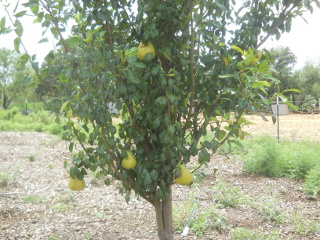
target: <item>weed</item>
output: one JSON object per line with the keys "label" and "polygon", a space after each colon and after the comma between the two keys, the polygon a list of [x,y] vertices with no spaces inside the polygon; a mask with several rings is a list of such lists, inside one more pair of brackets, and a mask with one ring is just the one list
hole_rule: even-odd
{"label": "weed", "polygon": [[311,233],[315,233],[317,230],[317,221],[316,221],[312,219],[306,219],[300,215],[299,215],[295,213],[291,215],[291,223],[293,224],[294,228],[294,229],[299,235],[303,236],[307,235]]}
{"label": "weed", "polygon": [[68,194],[68,192],[64,192],[57,198],[57,202],[60,203],[67,204],[73,202],[74,198],[74,195],[71,193]]}
{"label": "weed", "polygon": [[276,240],[280,239],[279,234],[278,232],[274,232],[270,234],[258,233],[254,231],[245,228],[239,227],[231,230],[232,239],[235,240]]}
{"label": "weed", "polygon": [[34,154],[30,154],[29,156],[28,154],[28,158],[30,162],[34,162],[36,159],[35,155]]}
{"label": "weed", "polygon": [[59,204],[52,205],[51,208],[53,212],[64,212],[72,209],[73,208],[71,204],[67,204],[57,203]]}
{"label": "weed", "polygon": [[60,236],[59,232],[55,231],[54,233],[49,236],[48,235],[48,240],[57,240],[61,239]]}
{"label": "weed", "polygon": [[213,192],[212,199],[215,202],[217,202],[225,207],[234,207],[238,204],[243,200],[245,200],[245,197],[240,193],[240,189],[237,187],[232,187],[227,184],[226,181],[220,179],[217,183],[211,190]]}
{"label": "weed", "polygon": [[61,195],[60,195],[56,198],[57,204],[51,206],[52,211],[57,212],[62,212],[67,211],[72,209],[73,207],[72,203],[74,199],[74,195],[71,193],[66,192],[62,192]]}
{"label": "weed", "polygon": [[226,219],[224,216],[220,215],[216,207],[212,207],[211,209],[207,209],[199,213],[197,217],[193,220],[191,221],[190,228],[194,231],[196,235],[201,236],[202,236],[209,230],[216,230],[220,232],[221,232],[227,228]]}
{"label": "weed", "polygon": [[259,212],[263,215],[263,220],[265,221],[269,221],[277,223],[275,224],[280,224],[284,222],[285,218],[284,220],[285,213],[280,210],[277,199],[269,197],[263,197],[263,204],[259,205],[258,208]]}
{"label": "weed", "polygon": [[24,197],[22,201],[25,203],[42,203],[43,201],[43,197],[42,197],[38,195],[29,195],[25,197]]}
{"label": "weed", "polygon": [[5,173],[0,173],[0,187],[6,187],[8,185],[10,177],[10,175]]}
{"label": "weed", "polygon": [[190,214],[191,213],[194,199],[195,198],[191,197],[189,202],[187,201],[174,202],[173,207],[173,215],[174,229],[177,231],[182,231],[186,225]]}

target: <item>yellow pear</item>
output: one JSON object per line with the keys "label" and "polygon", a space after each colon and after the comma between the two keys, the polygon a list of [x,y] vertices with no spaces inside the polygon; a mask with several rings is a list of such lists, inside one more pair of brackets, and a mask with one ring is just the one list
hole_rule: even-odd
{"label": "yellow pear", "polygon": [[74,191],[78,191],[83,190],[85,186],[85,182],[84,180],[80,180],[76,177],[74,178],[70,177],[69,182],[69,189]]}
{"label": "yellow pear", "polygon": [[136,159],[132,152],[130,150],[126,150],[127,156],[124,158],[123,159],[121,163],[122,167],[126,169],[131,169],[135,168],[135,167],[137,163]]}
{"label": "yellow pear", "polygon": [[180,167],[181,173],[176,179],[175,177],[175,182],[180,185],[187,185],[191,183],[193,179],[193,177],[191,173],[183,164],[179,164],[179,165],[176,166],[179,167]]}
{"label": "yellow pear", "polygon": [[152,43],[150,42],[152,41],[148,41],[146,45],[141,42],[138,47],[138,49],[137,56],[139,60],[143,61],[145,57],[145,56],[147,53],[151,53],[153,55],[153,59],[156,55],[155,49]]}

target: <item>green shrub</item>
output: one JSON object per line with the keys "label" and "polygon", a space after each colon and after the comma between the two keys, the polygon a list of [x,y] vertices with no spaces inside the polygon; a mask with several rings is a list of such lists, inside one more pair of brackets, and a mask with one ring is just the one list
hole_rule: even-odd
{"label": "green shrub", "polygon": [[242,152],[238,152],[238,153],[243,161],[243,168],[247,172],[270,177],[281,177],[286,176],[298,179],[304,179],[308,174],[320,160],[320,149],[319,144],[308,141],[291,142],[289,141],[283,140],[279,143],[275,138],[265,136],[252,139],[244,140]]}
{"label": "green shrub", "polygon": [[307,194],[307,195],[314,196],[320,195],[320,161],[309,173],[305,180],[304,189]]}
{"label": "green shrub", "polygon": [[272,177],[278,177],[283,176],[282,170],[279,163],[279,159],[281,154],[281,149],[279,144],[274,138],[270,137],[263,137],[263,141],[261,141],[261,138],[257,138],[254,143],[248,151],[249,152],[242,156],[244,159],[243,167],[246,172]]}
{"label": "green shrub", "polygon": [[320,160],[320,151],[319,144],[308,141],[300,141],[302,142],[297,142],[289,144],[287,144],[286,148],[290,150],[286,151],[287,160],[289,163],[288,172],[288,176],[294,178],[301,179],[305,179],[306,175],[307,176],[311,169],[313,169]]}
{"label": "green shrub", "polygon": [[0,119],[3,120],[8,120],[12,119],[15,115],[19,113],[20,111],[18,107],[12,107],[14,108],[4,110],[0,110]]}

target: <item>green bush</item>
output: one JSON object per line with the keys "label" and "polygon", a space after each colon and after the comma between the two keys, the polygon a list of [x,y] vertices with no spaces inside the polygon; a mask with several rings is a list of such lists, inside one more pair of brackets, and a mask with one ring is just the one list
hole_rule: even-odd
{"label": "green bush", "polygon": [[242,150],[237,152],[243,161],[243,167],[246,172],[272,177],[281,177],[285,176],[297,179],[305,179],[308,174],[320,160],[320,144],[309,141],[290,142],[290,141],[283,140],[279,143],[277,139],[267,136],[260,137],[257,137],[253,139],[244,140]]}
{"label": "green bush", "polygon": [[47,132],[53,134],[59,135],[63,132],[62,125],[57,124],[55,115],[43,110],[36,112],[32,112],[28,115],[23,115],[20,111],[18,107],[14,107],[6,110],[0,110],[0,121],[1,119],[0,131],[26,131]]}
{"label": "green bush", "polygon": [[315,196],[320,195],[320,161],[309,173],[305,180],[304,189],[307,194],[311,196]]}
{"label": "green bush", "polygon": [[18,107],[12,107],[14,108],[4,110],[0,110],[0,120],[10,120],[10,119],[14,118],[15,114],[16,116],[20,111]]}
{"label": "green bush", "polygon": [[251,146],[247,153],[242,156],[244,160],[243,167],[245,171],[256,174],[265,176],[274,177],[279,177],[284,175],[282,171],[280,161],[279,163],[281,153],[281,149],[279,145],[275,139],[271,137],[264,137],[262,138],[257,138]]}

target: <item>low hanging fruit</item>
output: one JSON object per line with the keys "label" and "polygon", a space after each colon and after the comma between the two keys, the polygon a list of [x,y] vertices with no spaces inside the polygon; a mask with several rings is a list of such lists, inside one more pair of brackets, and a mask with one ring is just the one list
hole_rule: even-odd
{"label": "low hanging fruit", "polygon": [[121,163],[122,167],[126,169],[131,169],[135,168],[135,167],[137,163],[136,159],[132,152],[130,150],[126,150],[127,156],[124,158],[123,159]]}
{"label": "low hanging fruit", "polygon": [[[180,185],[187,185],[191,183],[193,179],[193,176],[189,170],[182,164],[180,164],[176,166],[175,172],[177,173],[177,177],[175,177],[175,182]],[[176,169],[180,168],[180,172],[179,169]]]}
{"label": "low hanging fruit", "polygon": [[80,180],[75,176],[74,178],[70,177],[69,182],[69,189],[73,191],[79,191],[83,190],[85,186],[85,182],[84,180]]}
{"label": "low hanging fruit", "polygon": [[152,57],[153,59],[156,55],[155,49],[152,43],[150,42],[152,41],[148,41],[146,45],[141,42],[138,47],[138,49],[137,56],[139,60],[143,61],[145,57],[145,55],[148,53],[150,53],[154,56]]}

